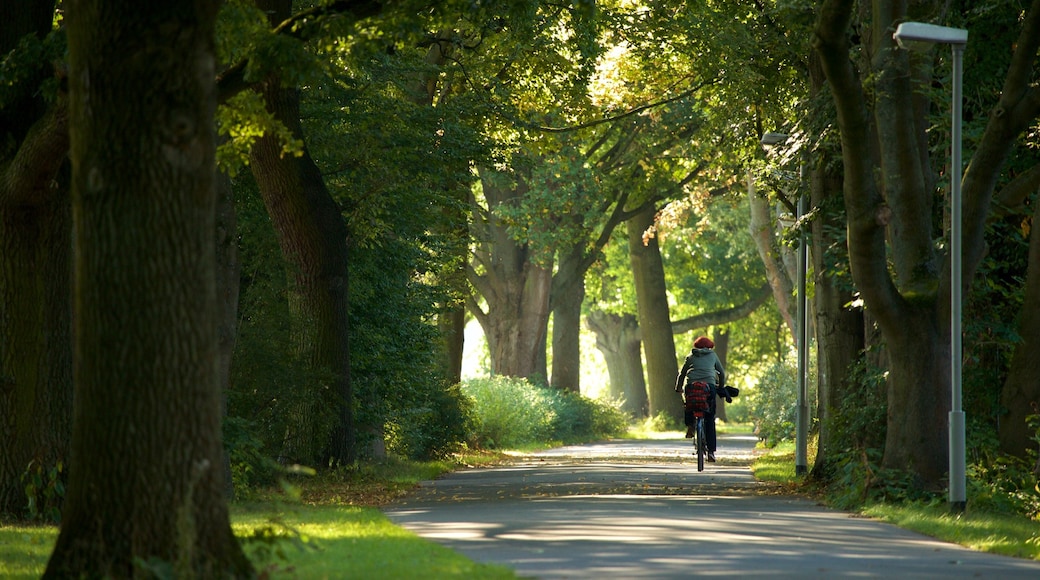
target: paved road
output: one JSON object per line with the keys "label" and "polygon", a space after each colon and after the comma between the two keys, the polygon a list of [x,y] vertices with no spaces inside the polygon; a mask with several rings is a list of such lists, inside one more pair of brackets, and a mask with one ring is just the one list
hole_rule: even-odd
{"label": "paved road", "polygon": [[768,485],[754,481],[747,466],[752,454],[754,437],[720,436],[719,461],[698,474],[688,441],[618,441],[557,449],[526,456],[512,466],[462,471],[422,485],[416,493],[385,510],[390,519],[422,536],[450,547],[476,561],[510,565],[521,576],[540,578],[677,578],[700,576],[834,578],[891,576],[897,578],[1040,578],[1040,563],[976,552],[885,524],[827,509],[801,498],[772,494]]}

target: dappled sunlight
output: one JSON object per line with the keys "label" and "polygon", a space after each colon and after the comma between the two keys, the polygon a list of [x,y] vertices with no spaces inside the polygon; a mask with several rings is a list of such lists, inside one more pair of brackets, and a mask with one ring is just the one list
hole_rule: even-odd
{"label": "dappled sunlight", "polygon": [[774,494],[777,488],[754,480],[748,468],[757,440],[753,435],[721,435],[717,462],[697,473],[689,440],[613,440],[590,445],[565,447],[527,454],[512,466],[459,472],[425,484],[419,491],[386,512],[393,521],[476,559],[508,564],[521,575],[542,578],[618,578],[711,576],[770,577],[874,577],[894,574],[901,577],[1040,577],[1040,564],[982,554],[870,520],[827,509],[807,499]]}

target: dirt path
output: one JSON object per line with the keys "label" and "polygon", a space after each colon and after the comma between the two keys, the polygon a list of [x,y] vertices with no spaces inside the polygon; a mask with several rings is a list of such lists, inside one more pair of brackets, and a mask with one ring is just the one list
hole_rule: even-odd
{"label": "dirt path", "polygon": [[393,521],[427,538],[444,544],[475,560],[509,565],[523,576],[541,578],[682,578],[696,575],[787,578],[894,577],[905,578],[1040,578],[1040,563],[979,553],[887,525],[826,509],[804,499],[773,494],[774,489],[753,479],[748,468],[754,444],[753,437],[721,436],[717,462],[698,474],[689,441],[617,441],[556,449],[519,458],[514,465],[462,471],[423,485],[416,493],[384,511]]}

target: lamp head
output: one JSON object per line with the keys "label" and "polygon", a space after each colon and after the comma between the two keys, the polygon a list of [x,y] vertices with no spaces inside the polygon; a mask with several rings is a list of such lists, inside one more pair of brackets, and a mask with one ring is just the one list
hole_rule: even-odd
{"label": "lamp head", "polygon": [[767,132],[761,137],[760,143],[767,151],[771,149],[775,146],[785,142],[788,138],[788,135],[783,133]]}
{"label": "lamp head", "polygon": [[893,36],[899,46],[905,49],[912,49],[924,44],[941,44],[962,45],[966,44],[968,37],[968,30],[917,22],[904,22],[899,24]]}

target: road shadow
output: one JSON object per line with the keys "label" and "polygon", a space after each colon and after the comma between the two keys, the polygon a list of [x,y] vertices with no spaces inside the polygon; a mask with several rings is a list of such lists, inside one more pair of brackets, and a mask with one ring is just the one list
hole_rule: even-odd
{"label": "road shadow", "polygon": [[458,471],[435,481],[424,482],[417,491],[384,510],[391,520],[422,536],[452,548],[474,560],[508,565],[523,576],[542,578],[684,578],[692,576],[722,576],[786,578],[900,577],[906,578],[1040,578],[1040,563],[976,552],[889,525],[825,508],[808,499],[774,494],[766,484],[755,481],[748,466],[755,453],[753,436],[721,436],[717,455],[720,461],[698,473],[689,440],[640,441],[618,440],[554,449],[517,457],[513,465]]}

